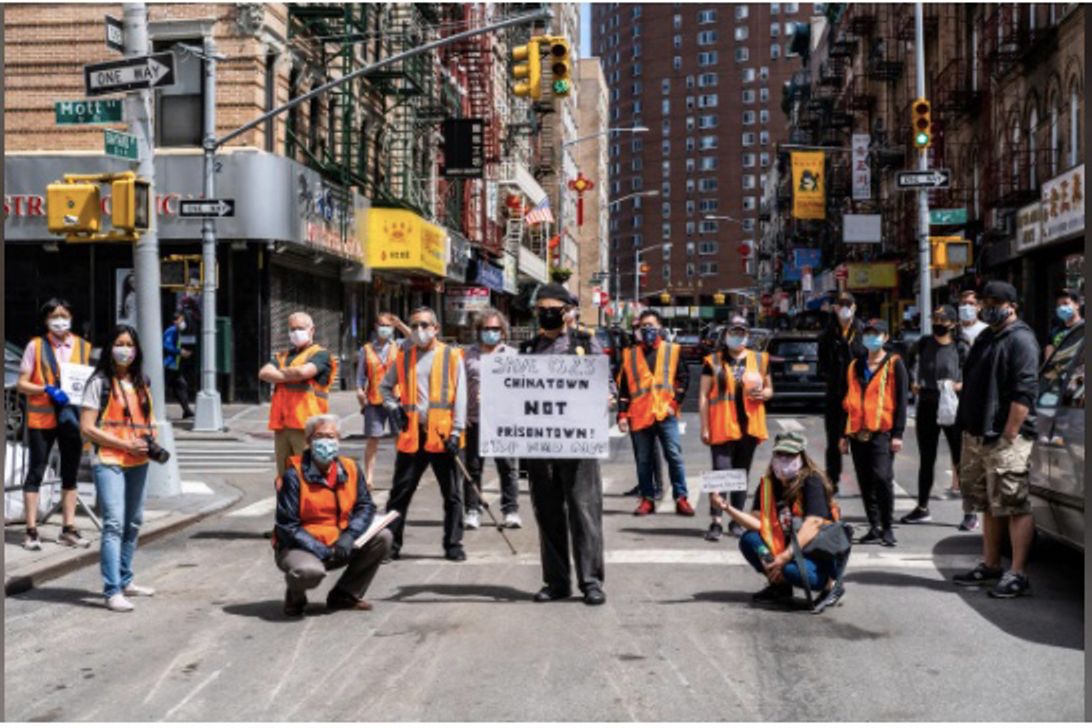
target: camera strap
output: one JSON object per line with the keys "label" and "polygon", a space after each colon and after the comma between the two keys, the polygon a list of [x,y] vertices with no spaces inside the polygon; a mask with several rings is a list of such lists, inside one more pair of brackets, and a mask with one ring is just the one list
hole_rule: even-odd
{"label": "camera strap", "polygon": [[[128,398],[120,381],[115,376],[111,381],[112,391],[116,385],[122,406],[125,418],[128,422],[131,431],[136,432],[137,428],[128,402]],[[134,383],[134,392],[136,386]]]}

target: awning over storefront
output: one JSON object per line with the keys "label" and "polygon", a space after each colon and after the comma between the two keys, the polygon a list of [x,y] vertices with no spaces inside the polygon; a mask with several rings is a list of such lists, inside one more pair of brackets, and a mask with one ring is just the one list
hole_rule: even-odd
{"label": "awning over storefront", "polygon": [[429,223],[419,216],[407,210],[372,207],[368,214],[367,239],[368,265],[375,270],[386,270],[431,275],[443,278],[447,272],[446,234],[443,228]]}

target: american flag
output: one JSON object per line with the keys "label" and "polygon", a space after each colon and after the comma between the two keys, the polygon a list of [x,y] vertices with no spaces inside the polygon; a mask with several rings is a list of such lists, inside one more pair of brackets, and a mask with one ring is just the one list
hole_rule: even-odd
{"label": "american flag", "polygon": [[529,224],[536,224],[545,222],[550,223],[554,223],[554,218],[550,209],[548,197],[544,197],[540,202],[525,215],[525,221]]}

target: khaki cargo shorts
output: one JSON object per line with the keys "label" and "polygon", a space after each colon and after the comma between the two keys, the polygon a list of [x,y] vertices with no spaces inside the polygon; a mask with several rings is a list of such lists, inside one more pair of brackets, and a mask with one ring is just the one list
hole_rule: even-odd
{"label": "khaki cargo shorts", "polygon": [[1011,444],[1003,438],[990,445],[983,444],[982,438],[963,433],[959,480],[965,512],[986,512],[995,517],[1027,514],[1031,512],[1029,497],[1029,465],[1033,441],[1019,435]]}

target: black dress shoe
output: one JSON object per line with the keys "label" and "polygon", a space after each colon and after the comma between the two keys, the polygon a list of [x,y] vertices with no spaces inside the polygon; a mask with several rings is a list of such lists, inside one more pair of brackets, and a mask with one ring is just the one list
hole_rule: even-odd
{"label": "black dress shoe", "polygon": [[635,485],[634,487],[627,491],[622,494],[625,496],[635,496],[640,495],[640,485]]}
{"label": "black dress shoe", "polygon": [[400,549],[392,546],[385,557],[381,561],[382,564],[387,564],[393,561],[400,559]]}
{"label": "black dress shoe", "polygon": [[584,592],[583,600],[586,605],[595,606],[604,604],[606,600],[605,594],[599,587],[591,587]]}
{"label": "black dress shoe", "polygon": [[541,603],[546,602],[565,599],[571,597],[571,591],[554,590],[547,586],[539,590],[533,597],[533,601]]}
{"label": "black dress shoe", "polygon": [[286,590],[284,605],[283,610],[285,615],[289,617],[299,617],[303,615],[306,606],[308,602],[306,597],[306,593],[302,593],[294,596],[291,590]]}
{"label": "black dress shoe", "polygon": [[455,546],[447,549],[445,553],[445,557],[447,560],[459,562],[466,561],[467,557],[464,549],[460,546]]}

